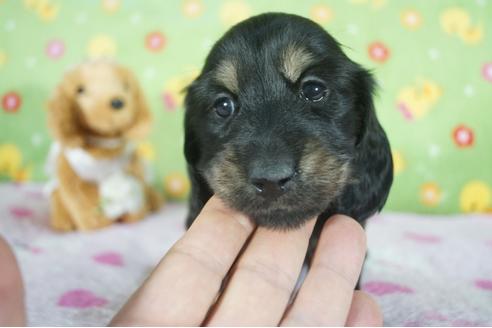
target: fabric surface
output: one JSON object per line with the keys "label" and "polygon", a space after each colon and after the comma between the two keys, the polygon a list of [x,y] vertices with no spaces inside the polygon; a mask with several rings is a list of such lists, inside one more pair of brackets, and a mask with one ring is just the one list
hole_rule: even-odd
{"label": "fabric surface", "polygon": [[[148,274],[170,246],[182,235],[186,210],[182,204],[168,204],[159,213],[133,225],[117,225],[97,232],[58,234],[48,228],[49,211],[40,186],[4,184],[0,186],[0,234],[11,244],[20,263],[26,286],[29,325],[51,325],[84,326],[105,325]],[[367,227],[369,251],[361,286],[376,297],[383,310],[386,325],[399,326],[463,326],[492,325],[492,263],[490,256],[492,249],[492,217],[481,215],[456,215],[449,218],[387,213],[371,219]]]}
{"label": "fabric surface", "polygon": [[188,190],[182,153],[183,135],[182,89],[197,75],[212,44],[233,24],[252,15],[272,11],[295,13],[317,21],[340,41],[349,57],[373,71],[380,86],[376,101],[377,111],[394,151],[396,180],[386,208],[395,211],[412,211],[424,213],[492,212],[492,123],[491,113],[492,75],[492,0],[402,1],[374,0],[301,1],[221,0],[144,1],[136,0],[67,1],[57,0],[0,0],[0,180],[45,180],[42,168],[51,141],[45,123],[45,103],[66,69],[88,58],[104,56],[113,58],[132,69],[140,80],[155,118],[155,125],[150,137],[138,146],[143,155],[152,160],[158,174],[156,183],[163,186],[168,195],[182,199]]}

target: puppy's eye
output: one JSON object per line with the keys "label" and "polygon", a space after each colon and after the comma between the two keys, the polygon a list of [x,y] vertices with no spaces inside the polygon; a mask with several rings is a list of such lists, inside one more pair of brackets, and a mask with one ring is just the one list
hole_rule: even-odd
{"label": "puppy's eye", "polygon": [[79,94],[83,94],[85,90],[84,86],[80,85],[81,86],[78,86],[76,91],[78,95]]}
{"label": "puppy's eye", "polygon": [[326,95],[328,93],[328,89],[327,88],[322,82],[316,81],[310,80],[312,81],[307,81],[302,84],[301,89],[301,96],[305,99],[310,101],[315,102],[322,100]]}
{"label": "puppy's eye", "polygon": [[217,115],[221,117],[226,118],[232,115],[234,112],[236,108],[234,101],[229,97],[221,97],[215,101],[214,106],[213,106]]}

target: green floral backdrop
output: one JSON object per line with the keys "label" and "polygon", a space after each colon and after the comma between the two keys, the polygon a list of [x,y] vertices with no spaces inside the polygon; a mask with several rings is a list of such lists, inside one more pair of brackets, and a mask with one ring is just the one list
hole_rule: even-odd
{"label": "green floral backdrop", "polygon": [[143,87],[155,117],[154,128],[149,139],[138,145],[142,155],[152,161],[158,173],[158,182],[170,197],[184,198],[188,188],[182,151],[183,138],[182,125],[183,114],[181,89],[197,74],[210,47],[229,26],[251,15],[269,11],[279,11],[299,14],[317,21],[341,42],[349,56],[374,71],[380,85],[377,101],[378,114],[388,134],[394,151],[395,167],[395,183],[387,206],[389,210],[443,213],[479,211],[492,213],[492,0],[434,1],[345,0],[333,1],[259,1],[249,0],[213,1],[191,0],[180,1],[104,0],[65,1],[59,0],[0,0],[0,181],[45,180],[43,166],[51,141],[45,124],[46,100],[66,69],[88,58],[102,56],[111,57],[134,70]]}

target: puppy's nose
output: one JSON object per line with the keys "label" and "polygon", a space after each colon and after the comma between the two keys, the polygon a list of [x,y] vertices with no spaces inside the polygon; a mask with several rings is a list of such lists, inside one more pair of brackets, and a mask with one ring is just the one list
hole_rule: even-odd
{"label": "puppy's nose", "polygon": [[118,98],[115,98],[111,100],[110,104],[113,109],[118,110],[123,108],[124,106],[124,101]]}
{"label": "puppy's nose", "polygon": [[296,175],[296,172],[292,165],[283,164],[267,167],[259,165],[252,169],[250,175],[250,180],[258,193],[265,197],[274,198],[280,196],[287,190],[290,183]]}

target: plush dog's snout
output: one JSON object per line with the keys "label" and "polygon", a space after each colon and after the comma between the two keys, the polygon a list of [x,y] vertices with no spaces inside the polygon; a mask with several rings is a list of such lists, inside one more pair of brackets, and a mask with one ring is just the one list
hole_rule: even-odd
{"label": "plush dog's snout", "polygon": [[277,197],[284,193],[288,189],[289,185],[297,173],[293,166],[288,164],[279,164],[266,166],[261,163],[257,163],[251,170],[250,175],[250,181],[258,193],[266,197]]}
{"label": "plush dog's snout", "polygon": [[118,98],[113,98],[110,103],[111,107],[112,108],[116,110],[122,109],[124,106],[124,101]]}

